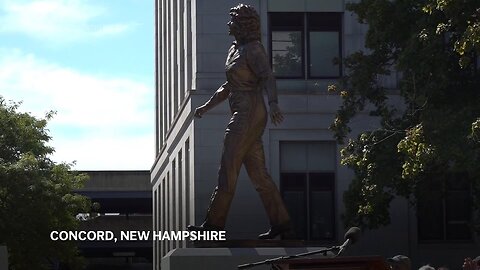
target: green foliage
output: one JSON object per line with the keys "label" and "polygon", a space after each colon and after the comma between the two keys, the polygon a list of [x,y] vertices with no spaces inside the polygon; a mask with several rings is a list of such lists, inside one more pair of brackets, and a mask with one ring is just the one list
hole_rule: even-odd
{"label": "green foliage", "polygon": [[418,125],[408,130],[404,138],[401,139],[397,146],[399,152],[403,154],[404,156],[402,168],[403,168],[402,175],[402,179],[412,179],[417,177],[425,171],[425,165],[429,164],[433,160],[435,156],[435,150],[433,146],[428,144],[425,140],[423,133],[423,128],[422,124],[418,124]]}
{"label": "green foliage", "polygon": [[[329,86],[329,92],[339,92],[343,102],[331,127],[338,141],[343,143],[351,130],[349,126],[350,120],[360,112],[370,108],[370,114],[380,120],[378,129],[363,132],[355,139],[349,141],[342,151],[342,163],[353,169],[355,177],[344,197],[346,207],[345,220],[346,226],[356,225],[371,228],[376,228],[389,224],[389,204],[394,196],[403,196],[414,204],[425,176],[434,173],[466,173],[475,189],[480,186],[480,128],[480,76],[476,58],[480,52],[480,8],[477,0],[454,1],[450,0],[424,0],[420,1],[406,0],[364,0],[348,5],[348,9],[357,15],[359,22],[369,24],[365,42],[366,52],[356,52],[344,59],[346,74],[338,85]],[[399,75],[397,90],[387,89],[379,83],[379,76],[388,74],[395,69]],[[389,103],[393,93],[398,93],[403,102],[401,106],[393,106]],[[478,210],[480,200],[476,198]]]}
{"label": "green foliage", "polygon": [[88,212],[90,208],[90,201],[85,197],[74,194],[72,191],[82,187],[87,177],[71,171],[71,164],[58,164],[49,159],[49,155],[53,153],[53,148],[47,145],[50,139],[46,126],[53,113],[49,113],[44,119],[38,119],[27,113],[18,112],[19,103],[8,104],[0,95],[0,243],[7,244],[9,255],[9,261],[11,269],[45,269],[52,261],[61,261],[69,263],[73,266],[80,265],[81,260],[77,255],[77,250],[74,242],[51,241],[49,237],[51,230],[75,230],[78,224],[75,215],[80,212]]}

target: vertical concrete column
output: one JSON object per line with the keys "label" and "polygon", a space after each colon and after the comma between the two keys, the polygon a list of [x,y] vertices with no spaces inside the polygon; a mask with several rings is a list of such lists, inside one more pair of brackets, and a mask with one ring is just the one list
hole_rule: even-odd
{"label": "vertical concrete column", "polygon": [[171,41],[170,36],[171,20],[169,19],[171,14],[171,5],[169,0],[164,0],[165,4],[165,8],[164,17],[166,25],[164,33],[165,39],[164,45],[166,50],[165,59],[165,68],[163,73],[166,81],[165,86],[165,100],[164,104],[165,114],[165,133],[167,133],[170,126],[170,108],[169,103],[170,105],[171,87]]}
{"label": "vertical concrete column", "polygon": [[177,54],[178,74],[178,89],[177,93],[178,97],[178,105],[182,104],[185,95],[184,94],[185,83],[184,60],[185,51],[184,44],[184,0],[177,0],[177,43],[178,49]]}
{"label": "vertical concrete column", "polygon": [[8,254],[7,247],[5,246],[0,246],[0,269],[8,269]]}
{"label": "vertical concrete column", "polygon": [[190,0],[190,15],[189,17],[191,22],[190,27],[191,31],[191,35],[190,39],[192,47],[191,50],[191,56],[192,61],[190,66],[192,67],[191,74],[192,77],[190,89],[196,89],[197,87],[196,79],[197,75],[196,76],[197,70],[197,20],[200,20],[199,16],[196,16],[197,12],[197,1],[195,0]]}
{"label": "vertical concrete column", "polygon": [[[178,164],[178,200],[179,202],[178,207],[179,213],[178,230],[184,230],[186,226],[184,216],[184,210],[185,206],[184,201],[185,195],[184,197],[185,192],[184,177],[184,159],[183,155],[184,151],[183,145],[179,151],[177,156]],[[179,247],[185,247],[185,241],[182,241]]]}
{"label": "vertical concrete column", "polygon": [[173,73],[172,80],[173,78],[172,93],[172,102],[171,104],[172,108],[171,122],[174,119],[178,110],[178,92],[179,86],[178,79],[179,77],[177,56],[178,54],[178,48],[179,46],[177,38],[178,28],[178,11],[177,13],[178,7],[178,0],[172,0],[172,13],[170,18],[172,21],[172,37],[171,41],[172,51],[172,69]]}
{"label": "vertical concrete column", "polygon": [[183,91],[184,91],[183,95],[186,96],[188,91],[191,87],[191,71],[192,69],[190,60],[192,56],[191,51],[191,10],[191,6],[190,8],[191,2],[188,0],[183,0],[184,2],[183,19],[184,23],[183,32],[184,41],[183,42],[184,46],[184,50],[183,52],[184,56],[183,61],[184,59],[184,87]]}

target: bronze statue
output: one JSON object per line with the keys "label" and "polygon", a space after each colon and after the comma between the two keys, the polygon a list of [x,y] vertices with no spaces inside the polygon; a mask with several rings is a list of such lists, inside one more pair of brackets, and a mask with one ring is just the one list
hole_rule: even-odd
{"label": "bronze statue", "polygon": [[195,110],[195,116],[201,118],[207,111],[228,98],[232,116],[225,132],[223,151],[218,176],[218,184],[212,195],[210,204],[204,223],[199,226],[188,226],[188,230],[223,230],[234,193],[240,169],[243,163],[255,188],[259,193],[269,218],[271,226],[269,231],[260,235],[259,239],[272,239],[279,235],[285,238],[293,238],[293,231],[289,215],[278,190],[266,169],[264,152],[261,138],[267,122],[267,114],[263,94],[263,89],[267,90],[271,121],[276,125],[283,121],[283,116],[278,106],[275,80],[271,70],[265,50],[260,40],[260,19],[254,8],[248,5],[240,4],[230,10],[231,19],[228,23],[229,29],[229,34],[234,36],[235,40],[229,50],[226,62],[226,72],[227,80],[213,95],[206,103]]}

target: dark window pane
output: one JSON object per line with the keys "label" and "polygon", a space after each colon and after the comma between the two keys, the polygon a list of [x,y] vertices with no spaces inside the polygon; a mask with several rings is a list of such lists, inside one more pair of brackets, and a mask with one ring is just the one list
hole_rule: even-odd
{"label": "dark window pane", "polygon": [[333,173],[311,173],[309,174],[310,184],[310,189],[313,191],[318,191],[325,190],[332,191],[334,190],[334,186],[335,174]]}
{"label": "dark window pane", "polygon": [[307,13],[307,26],[309,31],[334,31],[341,32],[341,21],[342,13]]}
{"label": "dark window pane", "polygon": [[281,191],[284,202],[288,210],[296,232],[297,236],[301,239],[307,239],[307,220],[306,197],[306,173],[281,173],[280,186]]}
{"label": "dark window pane", "polygon": [[310,234],[312,240],[333,239],[334,235],[334,216],[333,211],[334,207],[333,202],[333,191],[311,191],[310,196]]}
{"label": "dark window pane", "polygon": [[461,190],[465,191],[470,190],[470,182],[468,177],[466,173],[452,173],[448,175],[447,182],[447,191],[456,190]]}
{"label": "dark window pane", "polygon": [[272,64],[273,72],[275,76],[282,77],[301,77],[303,72],[302,71],[302,35],[300,31],[273,31],[272,34]]}
{"label": "dark window pane", "polygon": [[472,203],[470,183],[469,178],[467,173],[450,173],[447,177],[445,203],[446,201],[446,219],[447,225],[446,238],[449,240],[472,240],[472,232],[468,224],[470,223],[472,211]]}
{"label": "dark window pane", "polygon": [[420,240],[442,240],[444,232],[444,221],[443,204],[441,194],[441,192],[430,192],[428,196],[420,197],[417,206],[418,230],[418,235]]}
{"label": "dark window pane", "polygon": [[275,31],[276,30],[303,30],[304,20],[304,13],[284,12],[280,12],[276,13],[269,13],[270,22],[271,30]]}
{"label": "dark window pane", "polygon": [[304,191],[283,191],[283,199],[291,218],[297,236],[301,239],[307,239],[307,214],[305,204],[305,200],[306,196]]}
{"label": "dark window pane", "polygon": [[[307,76],[313,78],[333,78],[341,76],[341,66],[333,63],[335,59],[341,60],[341,43],[340,38],[342,30],[342,13],[328,12],[304,13],[290,13],[282,12],[280,13],[269,13],[269,19],[271,35],[271,46],[272,68],[275,76],[283,78],[305,78],[305,61],[308,61],[308,72]],[[305,38],[308,38],[308,55],[304,52]],[[306,26],[304,24],[306,17]]]}
{"label": "dark window pane", "polygon": [[281,179],[280,184],[281,190],[289,191],[294,190],[299,190],[304,191],[306,188],[306,174],[304,173],[281,173]]}
{"label": "dark window pane", "polygon": [[448,223],[446,229],[447,227],[447,240],[469,240],[472,238],[471,231],[469,227],[466,223],[462,223],[460,222],[458,223]]}
{"label": "dark window pane", "polygon": [[304,13],[269,13],[271,32],[271,45],[272,69],[275,76],[280,77],[295,77],[299,78],[303,77],[304,73],[303,55],[304,37],[303,33],[304,29]]}
{"label": "dark window pane", "polygon": [[339,32],[309,32],[309,54],[309,75],[312,77],[340,77],[340,66],[334,63],[335,59],[340,59],[340,55]]}
{"label": "dark window pane", "polygon": [[471,220],[472,204],[471,192],[467,174],[463,173],[438,173],[431,174],[420,182],[418,186],[420,195],[417,207],[419,239],[422,240],[472,240],[472,232],[468,224]]}
{"label": "dark window pane", "polygon": [[[317,171],[309,171],[306,164],[325,163],[331,163],[328,159],[328,153],[324,153],[327,149],[324,147],[312,147],[325,144],[326,143],[314,142],[280,142],[281,166],[280,183],[280,188],[284,201],[293,221],[297,235],[300,239],[311,240],[330,240],[335,239],[335,222],[334,203],[335,173],[325,169],[333,166],[309,166],[320,169]],[[302,163],[297,160],[289,160],[289,158],[299,156],[303,158],[303,164],[306,166],[292,166],[291,163]],[[331,159],[335,159],[335,151],[329,151]]]}
{"label": "dark window pane", "polygon": [[311,239],[316,240],[322,240],[333,239],[334,235],[334,197],[333,197],[335,173],[309,173],[310,191],[310,230]]}
{"label": "dark window pane", "polygon": [[447,221],[470,221],[471,211],[471,203],[470,199],[469,192],[453,191],[455,192],[447,192],[446,198],[446,209]]}

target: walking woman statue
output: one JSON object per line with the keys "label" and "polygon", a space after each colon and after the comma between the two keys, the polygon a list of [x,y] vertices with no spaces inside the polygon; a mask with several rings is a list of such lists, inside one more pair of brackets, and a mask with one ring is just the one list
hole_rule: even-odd
{"label": "walking woman statue", "polygon": [[259,235],[259,239],[272,239],[279,235],[284,238],[293,238],[294,234],[289,215],[278,190],[265,167],[265,158],[262,141],[262,137],[267,121],[267,114],[263,94],[263,89],[267,91],[271,122],[276,125],[283,121],[283,116],[278,106],[275,80],[273,76],[265,50],[260,40],[260,19],[254,8],[248,5],[240,4],[230,10],[231,19],[228,23],[229,34],[234,36],[235,40],[229,50],[225,67],[227,80],[213,95],[206,103],[195,110],[195,116],[200,118],[209,110],[228,98],[232,115],[225,132],[223,151],[218,176],[218,184],[213,193],[204,223],[199,226],[189,225],[188,229],[192,231],[223,230],[225,225],[227,216],[234,194],[237,180],[240,169],[243,163],[255,188],[258,192],[268,215],[271,226],[269,231]]}

